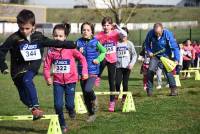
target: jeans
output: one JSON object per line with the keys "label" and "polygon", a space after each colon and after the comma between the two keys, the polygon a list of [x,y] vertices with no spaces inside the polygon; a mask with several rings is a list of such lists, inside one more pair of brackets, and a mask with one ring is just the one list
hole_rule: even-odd
{"label": "jeans", "polygon": [[61,85],[63,84],[60,84],[54,83],[53,87],[54,101],[54,106],[56,114],[58,114],[60,126],[64,126],[65,128],[66,124],[64,118],[63,107],[64,103],[63,102],[63,96],[65,96],[65,106],[66,108],[69,112],[70,113],[74,112],[74,107],[75,109],[74,103],[75,91],[76,83],[72,83]]}
{"label": "jeans", "polygon": [[28,107],[30,108],[35,107],[39,107],[39,105],[37,93],[35,86],[33,82],[33,79],[36,74],[32,71],[27,71],[27,72],[20,74],[14,79],[13,80],[16,87],[17,87],[20,98],[20,99],[23,103],[24,104]]}
{"label": "jeans", "polygon": [[156,72],[157,78],[157,84],[158,86],[162,86],[162,69],[158,67]]}
{"label": "jeans", "polygon": [[154,58],[151,58],[148,71],[147,74],[147,90],[153,90],[153,81],[154,75],[158,67],[162,69],[163,72],[166,76],[167,80],[169,84],[169,87],[172,88],[176,88],[176,83],[173,75],[172,72],[167,72],[167,71],[161,62],[157,57],[152,57]]}
{"label": "jeans", "polygon": [[[111,92],[115,91],[115,83],[116,69],[116,63],[110,63],[105,60],[105,59],[101,62],[100,67],[100,72],[99,77],[100,77],[105,67],[106,66],[107,66],[108,74],[109,88]],[[115,95],[110,95],[110,101],[114,101],[115,97]]]}
{"label": "jeans", "polygon": [[93,115],[94,113],[92,106],[94,104],[91,102],[96,100],[96,96],[93,90],[94,85],[96,78],[97,77],[90,77],[86,80],[81,80],[80,82],[83,94],[84,99],[87,109],[87,110],[89,113],[89,115]]}
{"label": "jeans", "polygon": [[182,66],[181,65],[177,65],[176,68],[176,74],[179,75],[181,70],[182,70]]}

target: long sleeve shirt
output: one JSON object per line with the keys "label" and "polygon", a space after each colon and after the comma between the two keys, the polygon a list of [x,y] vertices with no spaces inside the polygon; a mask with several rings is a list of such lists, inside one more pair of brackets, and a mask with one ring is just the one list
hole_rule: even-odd
{"label": "long sleeve shirt", "polygon": [[119,42],[117,46],[117,60],[116,67],[119,68],[128,68],[129,65],[132,66],[134,65],[137,59],[137,54],[134,47],[133,43],[130,41],[126,41],[128,42]]}

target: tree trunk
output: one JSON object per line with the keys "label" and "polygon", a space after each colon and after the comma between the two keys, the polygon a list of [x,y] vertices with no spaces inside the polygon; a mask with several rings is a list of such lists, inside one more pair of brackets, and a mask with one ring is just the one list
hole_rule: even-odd
{"label": "tree trunk", "polygon": [[121,12],[122,14],[122,9],[120,8],[118,9],[117,10],[114,14],[116,24],[120,25],[119,24],[121,23],[122,19]]}

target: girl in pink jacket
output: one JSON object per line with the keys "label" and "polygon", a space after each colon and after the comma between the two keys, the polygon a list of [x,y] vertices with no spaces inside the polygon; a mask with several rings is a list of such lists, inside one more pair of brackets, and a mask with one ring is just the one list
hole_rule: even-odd
{"label": "girl in pink jacket", "polygon": [[[115,85],[114,80],[115,82],[116,66],[117,57],[116,54],[116,46],[119,40],[119,35],[122,34],[123,36],[127,36],[127,33],[118,26],[114,24],[111,17],[104,17],[102,21],[102,23],[103,31],[97,34],[96,37],[100,42],[106,49],[107,50],[105,58],[100,64],[100,68],[99,78],[98,76],[97,81],[101,80],[100,79],[100,77],[105,67],[106,66],[107,66],[108,72],[108,74],[109,88],[111,92],[115,91]],[[110,101],[108,110],[111,112],[114,112],[115,102],[115,97],[114,95],[110,95]]]}
{"label": "girl in pink jacket", "polygon": [[[75,118],[74,103],[75,89],[76,83],[78,80],[78,74],[75,59],[79,59],[81,64],[82,64],[82,79],[86,79],[88,78],[88,74],[87,63],[85,58],[78,50],[74,49],[53,48],[50,48],[44,62],[44,67],[43,69],[44,77],[47,83],[47,85],[53,85],[54,102],[54,106],[56,114],[58,114],[59,118],[60,125],[63,132],[64,133],[68,131],[66,122],[65,124],[63,109],[63,96],[65,96],[65,106],[68,111],[69,111],[69,115],[71,118]],[[70,25],[68,24],[59,24],[54,27],[53,32],[53,38],[56,40],[62,40],[60,41],[66,40],[66,35],[67,37],[70,31]],[[51,67],[52,65],[53,75],[53,80],[52,82],[51,75]]]}
{"label": "girl in pink jacket", "polygon": [[[191,41],[188,39],[182,43],[184,44],[183,48],[183,66],[182,70],[188,70],[191,65],[193,59],[195,59],[194,56],[195,58],[195,53],[193,52],[195,52],[192,46],[191,45]],[[189,77],[187,72],[184,76],[185,78]]]}

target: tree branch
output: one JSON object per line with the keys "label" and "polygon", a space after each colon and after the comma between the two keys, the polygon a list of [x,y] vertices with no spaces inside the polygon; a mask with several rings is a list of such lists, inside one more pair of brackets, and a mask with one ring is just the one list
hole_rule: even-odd
{"label": "tree branch", "polygon": [[125,22],[125,25],[128,23],[134,12],[136,12],[136,10],[139,4],[142,0],[139,0],[136,4],[134,8],[133,7],[128,17]]}
{"label": "tree branch", "polygon": [[91,4],[91,6],[95,7],[95,10],[99,13],[100,13],[101,16],[105,17],[105,15],[101,10],[96,7],[96,3],[95,0],[88,0],[89,4]]}

